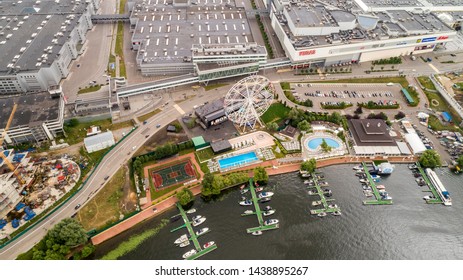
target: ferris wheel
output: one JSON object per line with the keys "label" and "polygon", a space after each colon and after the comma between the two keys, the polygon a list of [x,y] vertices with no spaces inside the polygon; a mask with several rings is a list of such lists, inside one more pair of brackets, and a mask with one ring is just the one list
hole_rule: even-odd
{"label": "ferris wheel", "polygon": [[254,129],[256,122],[262,125],[259,117],[266,111],[273,101],[274,97],[274,87],[268,79],[262,76],[254,75],[245,78],[236,83],[228,92],[225,98],[224,105],[225,113],[229,119],[239,126],[243,128],[243,132],[248,127]]}

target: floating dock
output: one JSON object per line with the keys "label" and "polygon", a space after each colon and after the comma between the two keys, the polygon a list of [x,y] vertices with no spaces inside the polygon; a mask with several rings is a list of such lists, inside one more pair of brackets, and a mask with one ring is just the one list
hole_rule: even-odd
{"label": "floating dock", "polygon": [[430,180],[425,172],[421,166],[419,162],[414,163],[417,167],[422,177],[425,181],[429,189],[432,193],[435,198],[435,199],[426,200],[426,203],[431,204],[438,204],[443,203],[443,202],[435,187]]}
{"label": "floating dock", "polygon": [[329,207],[329,203],[327,203],[335,200],[333,199],[327,199],[324,194],[323,190],[322,190],[317,178],[317,174],[313,173],[312,174],[312,179],[314,183],[314,186],[307,187],[310,188],[314,188],[318,191],[312,195],[318,195],[320,198],[321,205],[323,205],[323,208],[310,210],[310,214],[315,215],[321,213],[327,213],[340,212],[340,208],[338,207]]}
{"label": "floating dock", "polygon": [[[193,243],[197,253],[187,258],[187,260],[193,260],[198,258],[216,249],[217,249],[217,245],[215,244],[205,249],[202,249],[201,245],[199,243],[195,232],[192,227],[191,223],[182,207],[178,202],[177,206],[183,219],[184,223],[184,228],[186,226],[190,235],[190,239]],[[174,229],[174,231],[178,229],[183,228],[183,227],[178,227],[180,228]]]}
{"label": "floating dock", "polygon": [[264,225],[263,216],[258,202],[259,200],[256,194],[256,193],[253,182],[253,178],[249,178],[249,189],[251,193],[253,204],[255,208],[255,212],[251,214],[242,214],[242,216],[256,215],[258,219],[259,225],[258,227],[250,228],[247,229],[247,233],[252,233],[256,231],[264,231],[268,230],[277,229],[279,228],[279,224],[268,225],[268,226]]}
{"label": "floating dock", "polygon": [[364,206],[365,205],[389,205],[393,204],[393,200],[383,200],[377,188],[375,183],[370,174],[367,165],[363,161],[362,164],[364,171],[366,175],[371,188],[376,199],[377,200],[367,200],[363,201]]}

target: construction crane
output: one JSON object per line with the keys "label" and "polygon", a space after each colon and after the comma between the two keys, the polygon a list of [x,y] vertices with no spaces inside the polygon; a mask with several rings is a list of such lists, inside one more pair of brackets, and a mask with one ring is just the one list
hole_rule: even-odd
{"label": "construction crane", "polygon": [[[17,179],[22,186],[25,182],[22,177],[19,173],[18,171],[5,155],[3,149],[0,152],[0,156],[6,164],[8,167],[13,173]],[[3,132],[0,139],[0,147],[2,147],[5,138],[8,130],[11,124],[18,105],[14,104],[13,108]]]}

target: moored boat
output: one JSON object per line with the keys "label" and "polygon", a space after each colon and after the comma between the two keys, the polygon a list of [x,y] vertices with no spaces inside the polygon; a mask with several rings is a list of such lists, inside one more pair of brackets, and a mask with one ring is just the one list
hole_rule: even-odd
{"label": "moored boat", "polygon": [[255,189],[256,192],[260,192],[263,191],[263,187],[259,187]]}
{"label": "moored boat", "polygon": [[257,236],[262,235],[262,231],[255,231],[251,233],[252,235]]}
{"label": "moored boat", "polygon": [[197,215],[192,218],[193,222],[195,220],[197,220],[203,217],[201,215]]}
{"label": "moored boat", "polygon": [[196,209],[195,208],[191,208],[193,209],[189,209],[189,210],[185,212],[188,214],[192,214],[196,212]]}
{"label": "moored boat", "polygon": [[355,166],[354,165],[353,170],[363,170],[363,166],[359,165],[360,166]]}
{"label": "moored boat", "polygon": [[312,204],[312,206],[318,206],[322,204],[322,201],[313,201]]}
{"label": "moored boat", "polygon": [[407,168],[412,169],[416,169],[419,167],[415,164],[411,164],[407,166],[409,167]]}
{"label": "moored boat", "polygon": [[208,229],[210,228],[206,227],[201,229],[197,231],[196,230],[196,235],[199,236],[200,236],[208,232],[210,230]]}
{"label": "moored boat", "polygon": [[375,187],[379,190],[381,190],[385,189],[385,186],[384,185],[378,185]]}
{"label": "moored boat", "polygon": [[244,184],[240,186],[240,190],[244,189],[246,186],[246,184]]}
{"label": "moored boat", "polygon": [[248,206],[252,205],[252,201],[248,200],[243,200],[245,201],[241,201],[238,203],[242,206]]}
{"label": "moored boat", "polygon": [[254,213],[253,210],[247,210],[243,213],[248,215],[250,214],[253,214]]}
{"label": "moored boat", "polygon": [[315,191],[309,190],[308,193],[310,195],[315,195],[318,193]]}
{"label": "moored boat", "polygon": [[267,197],[260,199],[259,202],[262,203],[270,202],[271,200],[271,198],[270,197]]}
{"label": "moored boat", "polygon": [[332,212],[332,215],[335,216],[340,216],[341,214],[341,212],[340,211],[339,211]]}
{"label": "moored boat", "polygon": [[205,249],[214,245],[216,243],[214,241],[211,241],[207,242],[207,243],[203,245],[204,250]]}
{"label": "moored boat", "polygon": [[197,253],[196,249],[193,249],[189,251],[182,255],[182,258],[185,259],[186,259],[196,254]]}
{"label": "moored boat", "polygon": [[263,208],[264,211],[268,211],[273,209],[271,206],[267,206]]}
{"label": "moored boat", "polygon": [[323,217],[327,216],[327,213],[326,212],[322,212],[316,215],[319,217]]}
{"label": "moored boat", "polygon": [[248,192],[250,190],[247,188],[243,189],[239,192],[242,194],[244,194]]}
{"label": "moored boat", "polygon": [[271,197],[275,194],[272,192],[263,192],[258,194],[258,198],[264,198]]}
{"label": "moored boat", "polygon": [[274,224],[278,224],[280,222],[276,219],[268,219],[270,220],[266,220],[264,223],[265,226],[274,225]]}
{"label": "moored boat", "polygon": [[183,242],[178,245],[178,246],[182,248],[187,246],[190,245],[190,241],[188,240],[187,240]]}
{"label": "moored boat", "polygon": [[359,182],[363,183],[367,183],[369,181],[365,179],[360,179]]}
{"label": "moored boat", "polygon": [[206,221],[206,218],[204,217],[201,218],[193,221],[192,225],[195,226],[197,226],[205,222],[203,221]]}
{"label": "moored boat", "polygon": [[181,236],[174,241],[174,244],[180,244],[186,241],[188,241],[188,236],[185,234]]}
{"label": "moored boat", "polygon": [[263,216],[269,216],[275,213],[277,211],[274,209],[266,211],[263,212]]}
{"label": "moored boat", "polygon": [[171,217],[170,218],[170,222],[174,222],[180,219],[181,217],[181,215],[179,214]]}

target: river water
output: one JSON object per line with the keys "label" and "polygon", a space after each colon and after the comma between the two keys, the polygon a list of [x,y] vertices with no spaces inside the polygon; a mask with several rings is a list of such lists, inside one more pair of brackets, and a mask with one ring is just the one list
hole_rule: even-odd
{"label": "river water", "polygon": [[[446,169],[437,170],[437,174],[452,196],[453,206],[433,205],[426,205],[422,197],[429,194],[417,185],[414,178],[406,165],[397,165],[393,174],[380,180],[394,200],[394,205],[363,206],[362,201],[366,199],[352,169],[353,165],[340,165],[320,169],[332,189],[335,202],[342,210],[342,216],[329,216],[322,218],[310,215],[311,201],[316,200],[316,196],[309,196],[301,178],[295,173],[271,176],[267,190],[275,192],[271,202],[264,204],[271,206],[278,211],[270,218],[280,219],[280,229],[264,232],[263,236],[253,236],[246,233],[246,228],[258,226],[256,216],[240,217],[244,210],[254,208],[238,206],[241,195],[238,189],[228,190],[216,201],[205,202],[197,196],[194,207],[198,210],[195,214],[207,217],[207,221],[197,228],[209,227],[211,232],[198,238],[201,244],[214,240],[219,248],[200,259],[463,259],[463,177],[452,174]],[[126,255],[121,259],[181,259],[181,255],[193,247],[180,248],[173,245],[174,240],[186,232],[186,228],[170,234],[170,229],[179,226],[181,222],[177,221],[165,227],[155,236],[147,240],[135,250]],[[178,213],[177,209],[173,209],[160,216],[143,223],[99,246],[95,255],[97,259],[132,235],[156,226],[162,218],[167,218]]]}

